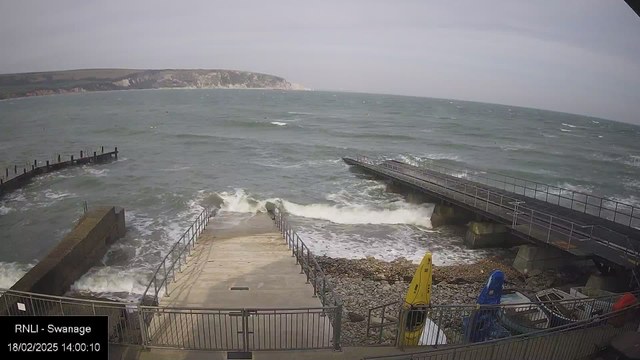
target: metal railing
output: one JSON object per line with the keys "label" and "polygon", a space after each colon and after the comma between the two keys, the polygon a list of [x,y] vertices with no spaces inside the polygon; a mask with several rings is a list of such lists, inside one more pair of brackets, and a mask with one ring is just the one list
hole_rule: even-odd
{"label": "metal railing", "polygon": [[[207,207],[202,212],[178,240],[164,257],[153,274],[149,283],[140,299],[140,303],[144,305],[158,305],[159,294],[162,290],[165,295],[168,295],[169,276],[174,282],[176,271],[181,271],[181,266],[186,262],[188,257],[195,246],[198,237],[205,229],[211,217],[217,214],[218,208]],[[153,287],[153,295],[148,295],[149,290]],[[151,296],[150,300],[147,296]]]}
{"label": "metal railing", "polygon": [[471,173],[466,170],[450,168],[424,161],[418,161],[418,167],[426,168],[440,173],[457,177],[463,170],[466,179],[499,189],[554,204],[631,227],[640,227],[640,213],[638,207],[623,202],[547,184],[502,174],[488,172],[484,172],[487,176]]}
{"label": "metal railing", "polygon": [[[421,345],[437,346],[481,342],[497,338],[508,338],[524,333],[530,333],[584,320],[613,311],[613,306],[624,294],[614,294],[598,297],[568,299],[568,300],[492,305],[436,305],[405,308],[402,301],[393,302],[370,308],[367,321],[367,336],[375,338],[374,343],[388,345],[394,345],[398,347]],[[385,328],[394,334],[392,339],[382,337]],[[418,330],[420,326],[424,327],[416,334],[410,334]],[[632,293],[637,297],[640,293],[637,291]]]}
{"label": "metal railing", "polygon": [[[488,188],[446,176],[442,176],[420,171],[421,177],[411,176],[410,173],[419,171],[410,169],[387,162],[377,164],[367,157],[358,156],[357,161],[366,165],[374,166],[374,170],[404,181],[421,188],[426,188],[434,192],[497,216],[511,223],[513,229],[522,234],[566,250],[572,249],[587,241],[593,241],[605,246],[624,253],[624,257],[631,257],[637,264],[638,254],[627,236],[614,232],[601,226],[585,225],[537,210],[525,207],[521,200],[492,190]],[[610,236],[604,237],[599,237],[606,234]],[[394,172],[389,173],[387,169]]]}
{"label": "metal railing", "polygon": [[628,331],[637,331],[639,322],[638,313],[640,303],[626,308],[587,319],[563,325],[547,330],[542,330],[516,336],[506,339],[496,339],[478,343],[469,343],[410,353],[369,357],[364,358],[366,359],[424,360],[439,359],[475,359],[479,360],[510,359],[576,359],[585,357],[600,350],[599,344],[602,344],[615,336]]}
{"label": "metal railing", "polygon": [[312,308],[272,309],[220,309],[152,307],[140,306],[147,325],[145,336],[148,346],[227,351],[278,350],[325,349],[340,349],[339,315],[340,306]]}
{"label": "metal railing", "polygon": [[292,256],[296,256],[296,264],[299,264],[301,268],[301,274],[305,274],[307,279],[307,283],[312,283],[314,290],[314,296],[319,296],[323,306],[338,306],[342,305],[342,301],[335,294],[333,286],[318,263],[315,257],[306,244],[302,241],[297,233],[290,225],[281,209],[276,207],[274,211],[276,225],[281,231],[285,240],[292,252]]}
{"label": "metal railing", "polygon": [[40,316],[61,315],[65,316],[88,315],[104,315],[109,317],[109,343],[140,345],[144,343],[141,334],[142,323],[137,303],[124,303],[108,301],[89,300],[83,299],[37,294],[12,290],[0,289],[0,316]]}
{"label": "metal railing", "polygon": [[342,306],[309,308],[259,309],[236,309],[176,308],[152,306],[144,306],[138,303],[125,303],[45,295],[12,290],[0,289],[0,316],[53,316],[104,315],[109,317],[109,343],[147,346],[148,347],[167,347],[188,349],[249,351],[253,350],[340,349],[340,335]]}

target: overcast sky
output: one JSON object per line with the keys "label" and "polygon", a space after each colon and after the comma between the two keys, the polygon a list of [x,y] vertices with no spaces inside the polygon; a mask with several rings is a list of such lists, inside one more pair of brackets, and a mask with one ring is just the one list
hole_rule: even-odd
{"label": "overcast sky", "polygon": [[411,95],[491,102],[556,110],[640,123],[640,19],[623,0],[556,0],[374,1],[281,1],[277,0],[247,1],[174,1],[159,0],[151,1],[60,1],[1,0],[0,5],[0,73],[24,72],[82,68],[215,68],[244,70],[274,74],[315,89],[338,90]]}

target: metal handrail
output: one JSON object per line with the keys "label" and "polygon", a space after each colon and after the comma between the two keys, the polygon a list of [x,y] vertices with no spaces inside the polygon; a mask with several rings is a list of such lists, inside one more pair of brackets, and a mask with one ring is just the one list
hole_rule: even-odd
{"label": "metal handrail", "polygon": [[[426,174],[433,178],[438,178],[445,181],[445,187],[449,192],[453,191],[467,197],[472,197],[474,201],[475,208],[479,204],[485,204],[485,210],[488,211],[489,206],[495,206],[512,212],[512,221],[517,224],[517,216],[525,211],[531,214],[529,218],[533,225],[533,219],[541,220],[536,224],[542,226],[547,231],[546,243],[550,242],[551,232],[558,233],[563,233],[557,229],[569,230],[569,240],[573,239],[574,234],[580,233],[570,229],[590,227],[592,225],[583,225],[546,213],[533,209],[513,205],[520,200],[490,190],[476,185],[472,185],[444,177],[437,176],[432,174]],[[411,176],[399,171],[401,168],[388,163],[384,163],[380,166],[388,168],[402,175],[413,178],[409,182],[415,183],[416,182],[429,183],[422,179]],[[449,183],[465,187],[466,191],[458,191],[449,187]],[[465,199],[457,199],[454,194],[454,200],[461,200],[466,203]],[[475,190],[473,193],[468,193],[468,189]],[[436,182],[431,184],[441,185]],[[498,197],[500,201],[494,201]],[[554,225],[554,218],[556,221]]]}
{"label": "metal handrail", "polygon": [[0,295],[6,294],[17,295],[21,295],[25,297],[35,297],[43,299],[48,299],[60,301],[65,301],[77,303],[95,304],[116,305],[139,305],[135,302],[113,301],[101,300],[87,299],[70,297],[50,295],[46,294],[34,293],[16,290],[0,288]]}
{"label": "metal handrail", "polygon": [[[637,297],[640,296],[640,290],[629,291],[629,292],[591,297],[565,299],[553,301],[533,301],[525,303],[509,304],[443,304],[435,305],[433,304],[412,306],[412,309],[432,309],[441,308],[464,309],[476,310],[483,309],[492,310],[506,308],[528,306],[553,305],[561,304],[564,305],[575,303],[581,303],[597,301],[600,302],[606,301],[612,303],[618,300],[619,298],[628,293]],[[379,309],[383,307],[387,307],[400,304],[404,302],[403,300],[392,301],[375,307],[369,308],[370,311]]]}
{"label": "metal handrail", "polygon": [[[639,216],[633,214],[640,214],[638,207],[619,201],[611,199],[538,182],[507,175],[489,172],[484,173],[494,175],[504,178],[503,180],[476,174],[467,175],[475,179],[484,179],[484,185],[493,187],[518,194],[516,188],[522,188],[522,195],[575,210],[575,211],[581,211],[573,206],[576,204],[582,204],[582,210],[581,212],[616,222],[620,224],[632,227],[634,219],[640,220]],[[443,174],[450,175],[461,171],[464,169],[456,169],[439,165],[424,161],[419,161],[417,167],[428,168]],[[628,224],[617,221],[618,214],[629,217]],[[597,214],[587,212],[588,206],[597,207]],[[560,199],[571,200],[570,206],[566,206],[561,203]],[[549,195],[557,198],[557,202],[549,201]],[[613,219],[608,218],[606,212],[613,212]],[[576,194],[584,197],[584,201],[576,198]],[[539,198],[537,194],[545,194],[544,199]],[[535,188],[527,187],[528,184],[534,184]],[[571,194],[571,197],[563,196],[563,193]],[[493,181],[493,185],[489,185],[489,181]],[[596,199],[595,203],[588,199]],[[506,179],[513,179],[512,183]],[[557,192],[550,191],[550,189],[557,190]],[[501,183],[502,187],[496,185]],[[524,182],[519,184],[518,181]],[[609,207],[605,205],[609,203]],[[627,211],[623,211],[626,207]]]}
{"label": "metal handrail", "polygon": [[[164,295],[168,294],[168,276],[170,272],[174,282],[175,280],[176,263],[179,271],[183,263],[186,263],[186,256],[190,255],[199,235],[203,232],[211,217],[217,215],[218,208],[206,207],[172,247],[159,264],[155,271],[140,300],[140,304],[144,304],[148,292],[153,284],[154,286],[153,304],[158,304],[158,295],[164,285]],[[164,269],[159,286],[157,282],[160,269]],[[171,257],[170,265],[167,267],[167,260]],[[182,243],[182,247],[178,246]]]}
{"label": "metal handrail", "polygon": [[[466,343],[449,346],[443,349],[432,349],[394,354],[366,357],[363,359],[398,359],[407,360],[416,359],[416,356],[425,356],[442,352],[452,352],[455,354],[456,350],[467,348],[477,348],[493,346],[503,346],[508,343],[528,340],[548,336],[552,336],[561,333],[584,329],[595,326],[599,324],[604,325],[607,321],[640,309],[640,304],[636,304],[625,308],[601,315],[598,315],[591,318],[547,329],[505,338],[489,340],[475,343]],[[637,326],[637,322],[632,322],[630,317],[624,318],[626,325],[632,325]],[[487,358],[491,359],[490,354]],[[483,356],[478,358],[484,359]],[[634,331],[637,329],[629,329]]]}
{"label": "metal handrail", "polygon": [[[600,226],[579,224],[572,221],[537,210],[524,207],[517,205],[523,203],[521,200],[493,191],[484,187],[450,179],[449,175],[443,177],[428,173],[419,172],[429,177],[445,181],[444,187],[437,182],[431,183],[446,188],[446,195],[451,196],[450,192],[454,192],[453,199],[466,202],[464,197],[472,197],[474,201],[473,206],[477,207],[478,203],[485,205],[485,210],[489,211],[489,204],[512,212],[512,226],[518,225],[517,218],[525,212],[529,214],[529,230],[527,235],[531,235],[534,224],[547,232],[546,243],[550,243],[552,233],[569,237],[564,249],[569,249],[574,238],[580,241],[592,240],[611,248],[622,251],[626,253],[631,252],[635,257],[639,256],[626,235],[618,234],[624,237],[623,241],[632,248],[626,247],[622,244],[612,245],[610,241],[605,241],[593,236],[593,227],[610,230]],[[418,171],[411,169],[405,169],[387,162],[377,164],[367,157],[358,156],[356,161],[378,167],[378,171],[384,172],[384,167],[393,170],[396,177],[401,176],[410,177],[407,181],[419,186],[418,182],[429,183],[422,179],[409,175],[404,171]],[[464,187],[465,191],[456,190],[449,187],[449,183]],[[464,195],[462,199],[457,199],[455,192]],[[582,229],[592,229],[587,233]],[[476,191],[469,194],[468,189]],[[492,201],[492,197],[501,201]],[[534,219],[539,220],[535,223]]]}
{"label": "metal handrail", "polygon": [[[292,256],[296,256],[296,264],[301,265],[301,273],[306,274],[308,284],[313,279],[314,296],[320,295],[322,306],[337,306],[342,304],[341,300],[335,293],[334,288],[317,261],[315,256],[304,242],[300,238],[295,230],[290,225],[280,208],[276,207],[274,211],[275,219],[277,227],[281,230],[284,238],[292,252]],[[333,305],[327,305],[327,291],[331,294]]]}

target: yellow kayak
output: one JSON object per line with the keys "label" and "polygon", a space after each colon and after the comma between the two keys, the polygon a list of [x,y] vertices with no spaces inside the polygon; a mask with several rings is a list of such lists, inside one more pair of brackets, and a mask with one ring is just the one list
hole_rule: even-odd
{"label": "yellow kayak", "polygon": [[[404,309],[409,310],[416,306],[424,306],[430,304],[432,281],[432,257],[431,253],[426,253],[415,273],[412,280],[403,305]],[[417,310],[415,311],[409,311],[407,315],[404,332],[404,345],[409,346],[418,345],[425,323],[425,312]]]}

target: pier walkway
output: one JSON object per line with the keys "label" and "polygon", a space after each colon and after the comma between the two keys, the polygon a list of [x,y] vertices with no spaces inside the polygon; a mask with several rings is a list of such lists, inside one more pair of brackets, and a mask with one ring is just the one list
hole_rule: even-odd
{"label": "pier walkway", "polygon": [[[545,243],[579,257],[590,258],[609,267],[630,270],[637,268],[640,245],[637,239],[638,230],[630,226],[623,226],[619,223],[591,215],[585,212],[576,211],[548,201],[542,201],[505,190],[446,174],[440,172],[395,161],[385,161],[377,163],[365,157],[343,159],[346,163],[393,182],[401,184],[471,211],[482,216],[507,225],[512,233],[534,243]],[[550,196],[561,197],[547,191],[545,195],[548,200]]]}

